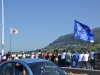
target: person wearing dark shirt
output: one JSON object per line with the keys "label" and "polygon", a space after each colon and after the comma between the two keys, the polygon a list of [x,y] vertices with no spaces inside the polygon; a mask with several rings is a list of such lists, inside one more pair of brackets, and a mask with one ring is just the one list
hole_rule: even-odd
{"label": "person wearing dark shirt", "polygon": [[51,58],[51,60],[53,63],[56,57],[56,50],[54,50],[54,53],[53,51]]}

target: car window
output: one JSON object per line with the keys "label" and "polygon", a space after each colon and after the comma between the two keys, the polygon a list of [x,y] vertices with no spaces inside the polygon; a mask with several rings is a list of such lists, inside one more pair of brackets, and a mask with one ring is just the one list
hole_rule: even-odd
{"label": "car window", "polygon": [[11,73],[12,68],[13,64],[11,63],[7,63],[1,66],[1,70],[0,73],[6,74],[5,73],[8,75],[12,74]]}
{"label": "car window", "polygon": [[35,62],[37,63],[32,63],[28,64],[31,69],[33,73],[33,75],[63,75],[61,74],[66,75],[67,75],[63,70],[51,62]]}
{"label": "car window", "polygon": [[14,75],[29,75],[27,69],[24,67],[25,66],[19,63],[15,63],[15,66]]}

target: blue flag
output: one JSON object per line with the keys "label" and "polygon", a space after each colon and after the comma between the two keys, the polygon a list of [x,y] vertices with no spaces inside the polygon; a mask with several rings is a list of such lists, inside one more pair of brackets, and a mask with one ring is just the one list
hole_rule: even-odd
{"label": "blue flag", "polygon": [[79,22],[75,20],[74,29],[74,37],[82,40],[90,42],[94,42],[94,31],[92,30],[93,29],[88,26]]}

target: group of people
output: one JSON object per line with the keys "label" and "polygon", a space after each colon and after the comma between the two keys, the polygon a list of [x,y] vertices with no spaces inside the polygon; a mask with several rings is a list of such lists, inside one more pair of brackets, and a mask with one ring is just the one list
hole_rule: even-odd
{"label": "group of people", "polygon": [[[16,53],[16,55],[13,59],[12,54],[11,52],[7,52],[9,53],[2,55],[4,56],[0,55],[1,63],[9,60],[15,59],[19,59],[19,57]],[[26,58],[25,53],[23,51],[21,58]]]}
{"label": "group of people", "polygon": [[[93,70],[93,68],[95,63],[94,58],[94,53],[96,53],[92,50],[91,49],[90,53],[86,51],[85,52],[83,51],[80,53],[78,53],[75,49],[74,53],[71,53],[71,50],[68,50],[66,53],[66,49],[65,51],[64,49],[60,56],[59,52],[58,54],[58,50],[55,50],[51,53],[50,53],[46,51],[43,53],[43,55],[41,51],[41,50],[37,53],[38,57],[36,58],[41,58],[45,59],[50,60],[59,66],[63,67],[67,67],[72,68],[70,67],[76,68],[80,68],[89,69],[89,64]],[[40,54],[42,54],[41,57]]]}
{"label": "group of people", "polygon": [[1,63],[9,60],[12,60],[12,56],[11,52],[9,52],[5,55],[6,54],[2,55],[4,56],[0,55],[1,61]]}
{"label": "group of people", "polygon": [[[86,52],[82,51],[83,52],[79,53],[76,51],[73,53],[72,54],[70,50],[67,51],[67,53],[64,49],[63,52],[61,56],[61,66],[64,67],[69,67],[69,68],[73,67],[78,68],[76,67],[80,68],[89,69],[88,65],[89,67],[89,63],[90,64],[92,68],[93,69],[95,62],[94,57],[94,53],[96,53],[92,50],[89,54],[86,50]],[[62,63],[63,63],[63,64],[62,65]]]}
{"label": "group of people", "polygon": [[61,54],[58,53],[58,50],[55,50],[51,53],[50,53],[46,51],[42,54],[41,50],[39,50],[39,52],[35,55],[39,56],[35,58],[41,58],[45,59],[50,60],[56,64],[61,67],[67,67],[72,68],[70,67],[77,68],[82,68],[87,69],[91,68],[89,67],[90,65],[92,70],[93,68],[95,63],[94,58],[94,52],[95,54],[94,50],[91,50],[90,53],[86,51],[82,51],[81,53],[78,53],[75,49],[74,53],[71,53],[71,50],[68,50],[66,53],[66,50],[63,50]]}
{"label": "group of people", "polygon": [[[31,53],[30,58],[40,58],[48,60],[50,60],[59,66],[64,67],[69,67],[69,68],[73,67],[78,68],[76,67],[81,68],[88,69],[88,64],[89,62],[93,69],[94,63],[94,53],[96,53],[92,50],[89,54],[86,50],[86,52],[82,51],[83,52],[79,53],[76,51],[73,53],[71,53],[71,50],[68,50],[66,53],[66,49],[65,51],[64,49],[60,56],[59,52],[58,54],[58,50],[55,50],[51,53],[50,53],[46,51],[43,53],[41,51],[40,49],[37,53],[32,52],[32,55]],[[11,52],[8,52],[7,54],[3,56],[1,62],[3,62],[8,60],[12,60],[12,55]],[[21,58],[26,58],[26,56],[24,52],[23,51]],[[18,55],[16,55],[13,59],[19,59]]]}

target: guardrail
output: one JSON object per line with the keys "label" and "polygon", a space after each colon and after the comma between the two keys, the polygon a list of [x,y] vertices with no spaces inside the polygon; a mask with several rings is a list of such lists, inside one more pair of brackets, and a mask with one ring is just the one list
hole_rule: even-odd
{"label": "guardrail", "polygon": [[68,72],[81,73],[85,73],[89,75],[100,75],[100,70],[96,70],[86,69],[76,68],[72,68],[60,67],[67,72],[68,74]]}

